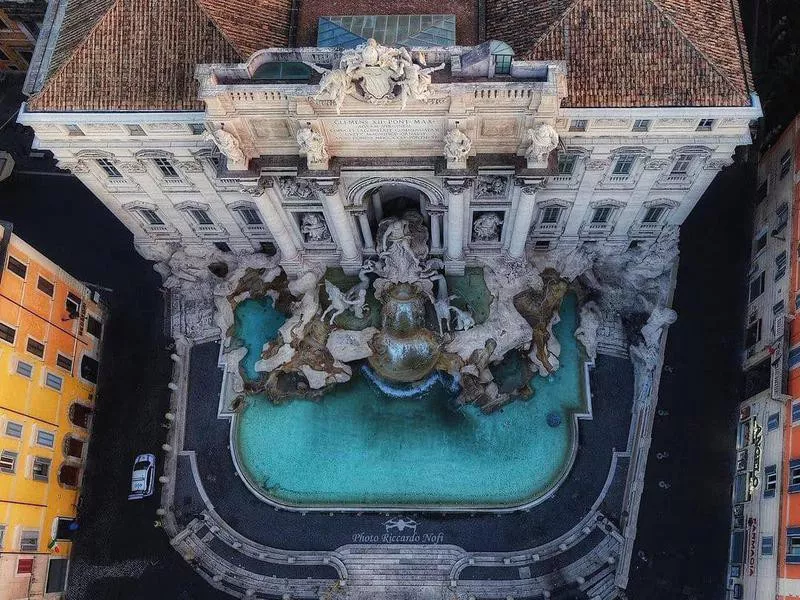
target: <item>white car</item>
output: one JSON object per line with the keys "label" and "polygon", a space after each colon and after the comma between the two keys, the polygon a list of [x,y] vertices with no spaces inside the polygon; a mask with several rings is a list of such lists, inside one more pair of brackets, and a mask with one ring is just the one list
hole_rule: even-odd
{"label": "white car", "polygon": [[155,466],[155,456],[152,454],[141,454],[136,457],[133,468],[131,484],[131,492],[127,499],[131,500],[136,500],[151,496],[154,490]]}

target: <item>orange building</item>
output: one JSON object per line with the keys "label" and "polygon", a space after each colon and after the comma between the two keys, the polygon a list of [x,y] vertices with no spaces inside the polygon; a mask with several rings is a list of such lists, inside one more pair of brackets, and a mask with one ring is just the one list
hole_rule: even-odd
{"label": "orange building", "polygon": [[800,598],[800,317],[800,273],[800,259],[798,253],[800,246],[800,162],[796,159],[800,153],[800,114],[783,134],[780,142],[785,148],[783,158],[788,151],[793,159],[791,167],[792,225],[790,252],[791,282],[788,296],[790,305],[787,327],[788,331],[788,347],[787,364],[788,370],[787,393],[791,400],[785,408],[783,486],[778,551],[778,574],[777,597],[783,599]]}
{"label": "orange building", "polygon": [[72,538],[77,525],[76,515],[97,382],[102,334],[107,311],[93,292],[12,233],[10,224],[0,222],[0,600],[61,597],[67,576]]}

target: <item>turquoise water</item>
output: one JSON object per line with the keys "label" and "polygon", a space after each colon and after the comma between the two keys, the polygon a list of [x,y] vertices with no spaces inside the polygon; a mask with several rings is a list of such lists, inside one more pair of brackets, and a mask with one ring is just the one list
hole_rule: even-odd
{"label": "turquoise water", "polygon": [[254,369],[255,364],[260,358],[264,343],[276,337],[278,329],[286,322],[286,317],[276,310],[272,298],[266,297],[261,300],[248,299],[238,304],[235,311],[235,327],[236,335],[249,351],[239,365],[244,369],[246,378],[251,380],[258,379],[258,374]]}
{"label": "turquoise water", "polygon": [[[576,324],[574,296],[566,297],[555,333],[562,344],[561,369],[549,380],[536,376],[531,381],[536,391],[530,401],[518,401],[489,416],[470,406],[457,411],[451,408],[453,393],[447,389],[445,378],[436,377],[430,389],[407,399],[388,396],[358,371],[351,382],[338,386],[320,402],[298,401],[277,405],[256,396],[237,420],[239,457],[252,480],[276,500],[297,505],[396,505],[413,504],[438,505],[514,505],[533,500],[548,490],[567,466],[572,432],[570,413],[584,409],[578,347],[573,335]],[[276,317],[270,303],[262,303],[259,311],[246,302],[236,308],[238,332],[250,350],[243,364],[249,377],[259,347],[275,333],[283,319]],[[563,424],[557,428],[547,427],[546,415],[554,410],[563,416]]]}

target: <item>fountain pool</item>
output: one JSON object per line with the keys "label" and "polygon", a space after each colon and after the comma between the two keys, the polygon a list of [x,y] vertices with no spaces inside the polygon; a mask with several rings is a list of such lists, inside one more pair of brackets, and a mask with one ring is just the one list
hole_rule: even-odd
{"label": "fountain pool", "polygon": [[[355,369],[352,381],[338,385],[319,402],[297,400],[278,405],[255,395],[231,425],[236,458],[244,476],[261,495],[277,503],[302,508],[462,507],[468,509],[516,506],[531,503],[551,489],[571,465],[573,440],[577,434],[571,414],[584,411],[581,354],[573,334],[576,324],[576,300],[571,294],[563,300],[560,323],[554,329],[562,345],[561,367],[551,378],[532,377],[535,394],[529,401],[517,401],[490,415],[482,414],[475,406],[453,409],[452,382],[434,373],[418,391],[401,397],[384,392],[364,366]],[[272,308],[271,299],[243,301],[236,309],[236,334],[250,350],[241,364],[246,378],[255,377],[253,367],[263,343],[274,337],[284,318]],[[560,427],[548,427],[547,415],[554,412],[563,417]],[[503,367],[496,369],[496,379],[502,383]]]}

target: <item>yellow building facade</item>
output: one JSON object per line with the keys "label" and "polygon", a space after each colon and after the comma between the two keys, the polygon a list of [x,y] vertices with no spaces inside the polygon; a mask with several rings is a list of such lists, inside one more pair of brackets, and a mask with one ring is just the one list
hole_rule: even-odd
{"label": "yellow building facade", "polygon": [[73,537],[77,528],[76,514],[89,437],[99,366],[101,342],[107,310],[92,291],[12,233],[10,224],[0,223],[0,409],[0,600],[28,598],[57,598],[64,589]]}

